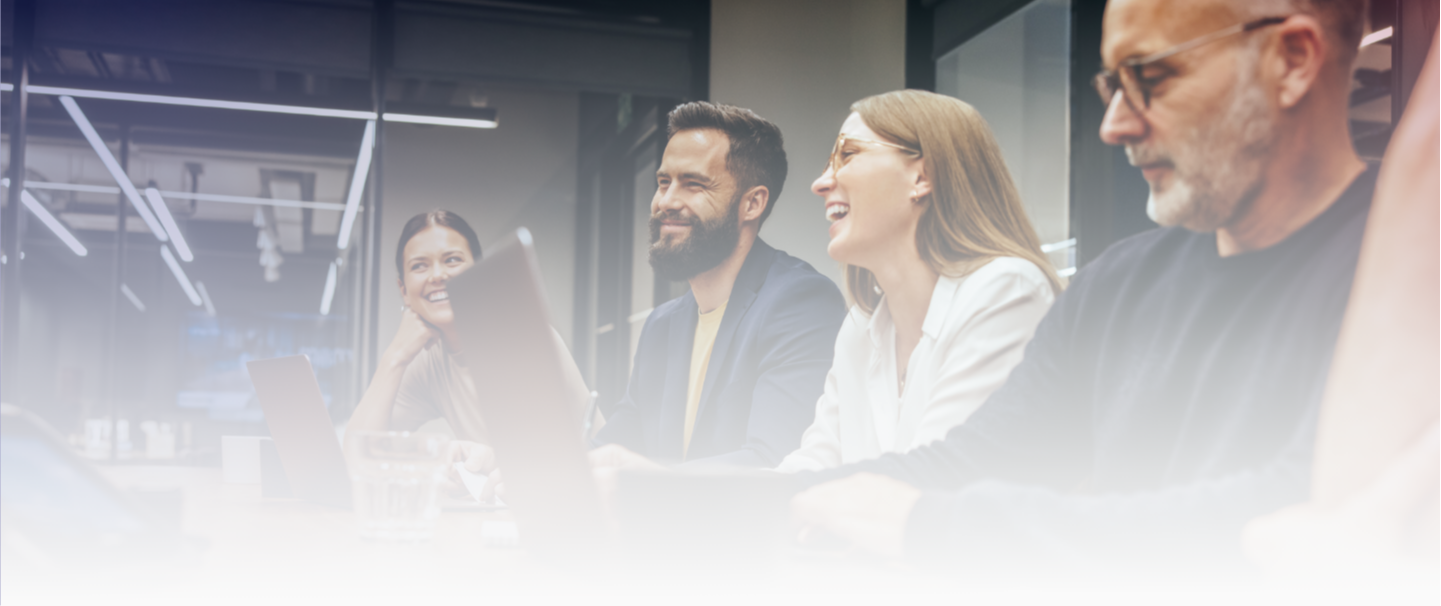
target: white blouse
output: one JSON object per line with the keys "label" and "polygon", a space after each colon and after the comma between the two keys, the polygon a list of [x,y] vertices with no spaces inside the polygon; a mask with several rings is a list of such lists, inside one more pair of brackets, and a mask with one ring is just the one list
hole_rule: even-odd
{"label": "white blouse", "polygon": [[944,437],[951,428],[962,423],[1005,381],[1055,297],[1045,273],[1028,260],[1002,256],[962,278],[939,277],[922,326],[923,335],[908,361],[906,391],[898,398],[894,325],[883,296],[870,318],[853,306],[837,337],[833,362],[812,424],[802,436],[801,447],[783,460],[775,471],[788,472],[823,469],[877,457],[888,452],[904,452]]}

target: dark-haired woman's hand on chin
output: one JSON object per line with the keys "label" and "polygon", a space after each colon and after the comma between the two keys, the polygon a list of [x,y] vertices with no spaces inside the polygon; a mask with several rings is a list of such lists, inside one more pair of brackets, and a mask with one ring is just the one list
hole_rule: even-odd
{"label": "dark-haired woman's hand on chin", "polygon": [[406,370],[419,353],[440,337],[441,332],[408,307],[403,313],[396,335],[382,357],[370,384],[347,425],[345,445],[348,456],[357,445],[355,436],[367,431],[385,431],[391,429],[391,417],[396,397]]}
{"label": "dark-haired woman's hand on chin", "polygon": [[421,351],[440,338],[441,332],[411,309],[407,307],[403,312],[395,337],[385,353],[384,363],[392,367],[406,368]]}

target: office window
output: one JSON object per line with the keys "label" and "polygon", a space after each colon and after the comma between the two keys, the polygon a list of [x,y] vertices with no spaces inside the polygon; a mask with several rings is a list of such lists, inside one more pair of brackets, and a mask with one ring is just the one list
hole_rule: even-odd
{"label": "office window", "polygon": [[626,318],[630,325],[630,359],[634,359],[644,324],[654,306],[655,282],[654,274],[649,262],[649,224],[651,205],[656,189],[656,173],[659,167],[660,158],[659,141],[646,144],[638,156],[633,175],[632,253],[630,315]]}
{"label": "office window", "polygon": [[936,64],[936,91],[960,99],[974,106],[986,119],[994,133],[1032,221],[1043,243],[1056,245],[1047,247],[1053,263],[1061,270],[1074,266],[1074,246],[1059,245],[1070,238],[1069,184],[1070,29],[1071,9],[1069,0],[1036,0],[940,57]]}

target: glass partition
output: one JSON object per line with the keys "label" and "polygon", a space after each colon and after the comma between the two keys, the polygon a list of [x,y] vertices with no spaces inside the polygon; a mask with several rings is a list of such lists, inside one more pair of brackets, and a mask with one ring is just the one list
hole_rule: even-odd
{"label": "glass partition", "polygon": [[1058,270],[1067,275],[1074,266],[1074,242],[1070,241],[1069,185],[1070,29],[1071,13],[1070,0],[1036,0],[938,59],[937,64],[937,92],[965,100],[982,114],[995,134],[1032,221]]}

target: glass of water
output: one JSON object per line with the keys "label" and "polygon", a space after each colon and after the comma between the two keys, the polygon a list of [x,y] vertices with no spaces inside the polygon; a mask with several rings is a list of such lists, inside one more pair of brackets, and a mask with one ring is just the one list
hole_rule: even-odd
{"label": "glass of water", "polygon": [[353,502],[362,538],[392,541],[419,541],[431,538],[439,507],[437,501],[437,486],[444,472],[448,440],[442,436],[404,432],[367,432],[360,434],[351,463]]}

